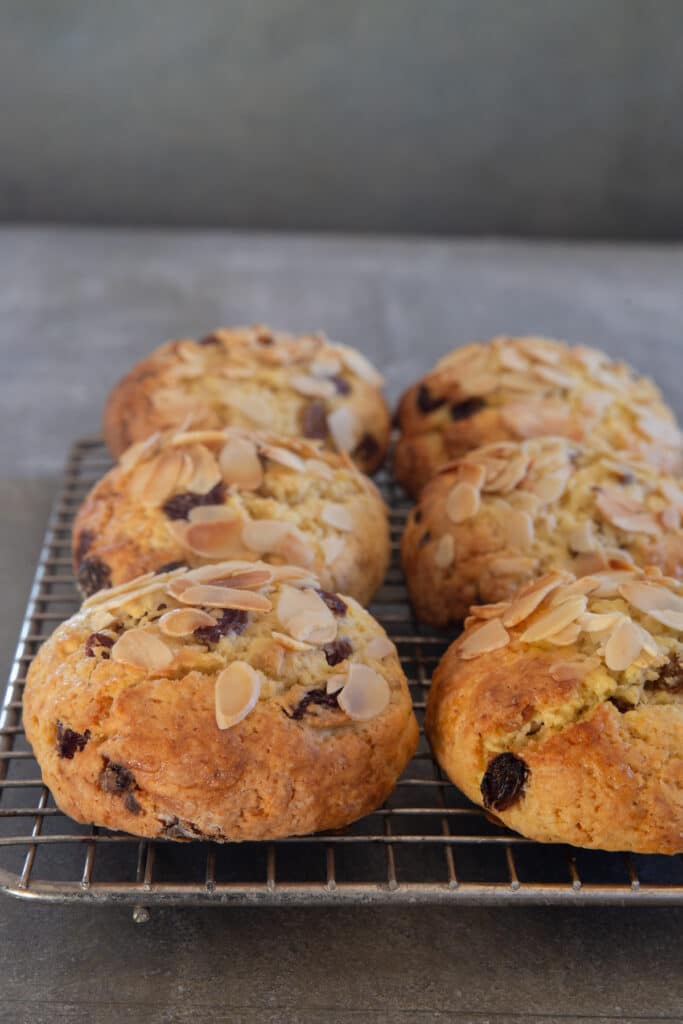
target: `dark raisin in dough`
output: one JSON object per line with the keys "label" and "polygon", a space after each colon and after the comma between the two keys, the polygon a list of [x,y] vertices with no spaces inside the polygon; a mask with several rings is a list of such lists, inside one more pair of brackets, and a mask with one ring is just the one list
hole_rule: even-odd
{"label": "dark raisin in dough", "polygon": [[196,507],[206,505],[222,504],[225,496],[225,485],[220,481],[209,491],[204,494],[199,494],[195,492],[184,492],[171,497],[162,506],[162,510],[169,519],[174,520],[188,519],[190,511]]}
{"label": "dark raisin in dough", "polygon": [[323,646],[322,649],[325,655],[328,665],[335,666],[350,656],[353,651],[353,647],[349,639],[345,637],[340,637],[334,641]]}
{"label": "dark raisin in dough", "polygon": [[308,691],[295,707],[289,712],[283,708],[284,713],[290,718],[296,720],[301,720],[311,705],[332,709],[338,708],[338,693],[329,694],[323,688],[317,688]]}
{"label": "dark raisin in dough", "polygon": [[97,557],[87,557],[80,562],[77,576],[78,582],[83,592],[88,596],[90,596],[100,590],[111,586],[111,568],[103,561]]}
{"label": "dark raisin in dough", "polygon": [[372,434],[366,432],[354,450],[353,454],[355,458],[370,460],[376,457],[380,450],[379,444]]}
{"label": "dark raisin in dough", "polygon": [[137,783],[134,775],[129,769],[120,764],[112,762],[104,757],[104,767],[99,777],[99,781],[100,787],[103,791],[120,795],[137,788]]}
{"label": "dark raisin in dough", "polygon": [[302,415],[302,431],[305,437],[313,439],[325,440],[328,434],[327,419],[325,406],[319,401],[311,401],[304,407]]}
{"label": "dark raisin in dough", "polygon": [[493,758],[488,765],[481,782],[481,792],[485,807],[499,811],[504,811],[514,804],[522,796],[529,774],[529,769],[524,760],[512,753],[503,753]]}
{"label": "dark raisin in dough", "polygon": [[418,408],[421,412],[426,414],[439,408],[446,403],[446,398],[433,395],[425,385],[421,385],[418,390],[417,394],[416,403]]}
{"label": "dark raisin in dough", "polygon": [[339,595],[318,588],[316,591],[323,601],[334,614],[338,616],[345,616],[348,607]]}
{"label": "dark raisin in dough", "polygon": [[111,658],[109,650],[114,644],[114,639],[106,634],[99,632],[94,632],[85,640],[85,652],[87,657],[96,657],[95,647],[102,648],[101,653],[102,658],[107,659]]}
{"label": "dark raisin in dough", "polygon": [[80,565],[91,546],[95,538],[94,532],[89,530],[84,530],[80,533],[76,550],[76,562]]}
{"label": "dark raisin in dough", "polygon": [[352,389],[350,383],[345,378],[340,375],[337,375],[331,378],[331,379],[334,384],[338,394],[346,395],[350,393]]}
{"label": "dark raisin in dough", "polygon": [[450,414],[452,419],[457,421],[467,419],[486,407],[486,401],[479,397],[473,397],[451,405]]}
{"label": "dark raisin in dough", "polygon": [[57,733],[57,750],[60,758],[72,759],[76,752],[82,751],[85,747],[91,736],[90,730],[86,730],[83,734],[64,726],[62,722],[58,721],[56,725]]}
{"label": "dark raisin in dough", "polygon": [[241,634],[247,625],[249,615],[246,611],[234,609],[225,609],[221,617],[214,626],[199,626],[193,632],[193,636],[202,643],[215,644],[219,642],[221,638],[229,633]]}

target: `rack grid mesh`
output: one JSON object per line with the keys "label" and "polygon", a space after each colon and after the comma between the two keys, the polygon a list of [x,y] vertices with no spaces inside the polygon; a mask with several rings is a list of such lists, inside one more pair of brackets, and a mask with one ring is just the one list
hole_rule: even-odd
{"label": "rack grid mesh", "polygon": [[[354,824],[335,832],[264,843],[220,844],[147,840],[75,823],[57,809],[24,736],[21,719],[23,686],[32,657],[55,626],[77,608],[78,598],[71,570],[70,536],[73,517],[85,493],[111,464],[100,438],[77,441],[67,461],[64,482],[49,522],[0,716],[0,891],[35,901],[132,904],[138,920],[145,920],[149,907],[160,905],[325,905],[406,903],[683,904],[683,858],[612,854],[533,843],[507,830],[469,802],[441,775],[422,734],[418,751],[386,805]],[[386,472],[377,478],[391,511],[392,565],[372,610],[397,645],[421,724],[430,676],[449,639],[445,634],[420,626],[412,616],[398,557],[400,536],[409,506]]]}

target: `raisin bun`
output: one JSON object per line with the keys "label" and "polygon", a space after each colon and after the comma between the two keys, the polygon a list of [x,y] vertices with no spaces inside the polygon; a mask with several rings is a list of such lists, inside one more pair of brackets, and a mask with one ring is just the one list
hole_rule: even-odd
{"label": "raisin bun", "polygon": [[218,329],[199,341],[185,339],[166,343],[137,365],[117,384],[108,399],[104,415],[104,436],[113,455],[118,457],[126,448],[160,430],[181,426],[212,429],[233,425],[269,431],[281,435],[321,440],[329,450],[347,452],[364,472],[374,472],[385,458],[389,435],[389,413],[381,391],[383,378],[358,350],[327,341],[322,333],[297,336],[259,326]]}
{"label": "raisin bun", "polygon": [[683,490],[675,477],[656,471],[652,466],[562,438],[542,438],[521,442],[501,442],[481,447],[439,471],[426,487],[408,518],[401,545],[403,565],[413,606],[419,619],[439,626],[464,617],[470,604],[509,599],[521,585],[554,567],[567,569],[579,575],[619,567],[657,565],[668,575],[683,579]]}
{"label": "raisin bun", "polygon": [[535,337],[498,337],[488,342],[469,344],[448,354],[423,378],[402,395],[397,416],[401,432],[394,458],[394,476],[414,497],[441,466],[479,446],[496,441],[516,441],[547,435],[561,435],[576,441],[603,440],[614,452],[649,462],[655,467],[678,474],[683,467],[683,439],[671,410],[664,403],[656,385],[624,363],[612,361],[607,355],[594,349]]}
{"label": "raisin bun", "polygon": [[319,443],[269,436],[231,427],[213,431],[166,432],[132,446],[90,492],[77,514],[73,534],[73,568],[86,595],[102,587],[119,584],[174,562],[193,567],[228,558],[263,559],[274,564],[294,562],[316,573],[325,589],[340,590],[367,604],[384,579],[390,551],[386,508],[374,484],[358,470],[348,457],[324,451]]}
{"label": "raisin bun", "polygon": [[150,837],[261,840],[342,827],[378,807],[386,799],[417,747],[418,729],[408,688],[395,648],[377,622],[351,598],[322,590],[320,581],[299,567],[233,562],[148,576],[91,598],[44,643],[29,670],[24,699],[25,732],[59,808],[78,821]]}
{"label": "raisin bun", "polygon": [[600,849],[669,854],[683,853],[683,584],[653,570],[634,569],[599,573],[579,579],[557,570],[526,586],[510,601],[473,608],[464,633],[446,652],[434,675],[426,713],[426,730],[436,756],[447,775],[469,798],[499,816],[504,824],[532,839]]}

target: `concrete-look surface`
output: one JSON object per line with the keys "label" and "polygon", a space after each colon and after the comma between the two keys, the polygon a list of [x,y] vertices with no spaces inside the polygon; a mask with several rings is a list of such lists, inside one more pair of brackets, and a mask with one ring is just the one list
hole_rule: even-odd
{"label": "concrete-look surface", "polygon": [[[323,326],[340,339],[359,343],[388,373],[392,394],[452,343],[498,331],[538,330],[592,341],[653,371],[680,410],[682,406],[683,253],[682,249],[543,246],[234,236],[213,234],[0,231],[0,443],[2,530],[0,537],[0,657],[9,662],[61,461],[71,437],[96,429],[100,403],[116,374],[168,334],[204,331],[220,321],[263,319],[296,327]],[[645,1024],[683,1020],[683,973],[680,954],[683,909],[428,908],[159,910],[144,927],[133,924],[130,910],[37,905],[0,897],[0,1021],[4,1024],[111,1024],[122,1021],[174,1024],[215,1021],[303,1024],[413,1024],[546,1024]]]}

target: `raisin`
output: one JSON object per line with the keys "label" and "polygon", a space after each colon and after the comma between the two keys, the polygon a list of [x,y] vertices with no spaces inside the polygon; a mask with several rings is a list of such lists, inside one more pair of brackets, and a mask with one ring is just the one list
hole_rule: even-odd
{"label": "raisin", "polygon": [[631,711],[635,706],[631,704],[618,697],[609,697],[609,702],[614,705],[621,714]]}
{"label": "raisin", "polygon": [[316,688],[307,692],[295,707],[289,712],[283,708],[284,713],[290,718],[294,720],[301,720],[311,705],[332,709],[338,708],[338,693],[328,694],[325,689],[320,688]]}
{"label": "raisin", "polygon": [[529,775],[529,768],[522,759],[514,754],[507,752],[494,757],[489,763],[482,779],[481,786],[481,792],[485,808],[504,811],[514,804],[522,795]]}
{"label": "raisin", "polygon": [[160,574],[173,571],[180,568],[189,568],[189,564],[186,562],[181,560],[177,560],[166,563],[155,570],[155,574],[159,575]]}
{"label": "raisin", "polygon": [[83,751],[91,735],[90,730],[80,733],[64,726],[59,720],[56,724],[57,734],[57,751],[60,758],[72,759],[76,752]]}
{"label": "raisin", "polygon": [[220,481],[209,491],[204,494],[199,494],[195,492],[183,492],[168,499],[162,506],[162,510],[169,519],[174,520],[188,519],[190,511],[196,507],[206,505],[222,504],[225,496],[225,485]]}
{"label": "raisin", "polygon": [[270,346],[274,344],[274,338],[272,334],[267,331],[263,331],[258,334],[257,339],[259,343],[265,346]]}
{"label": "raisin", "polygon": [[80,562],[77,576],[78,582],[82,590],[86,596],[90,596],[99,590],[111,587],[111,568],[103,561],[97,557],[87,557]]}
{"label": "raisin", "polygon": [[321,589],[317,589],[316,592],[321,598],[330,610],[337,616],[345,616],[347,609],[347,605],[338,594],[332,593]]}
{"label": "raisin", "polygon": [[369,460],[375,459],[380,450],[380,445],[374,436],[367,431],[363,436],[353,452],[353,456],[358,459]]}
{"label": "raisin", "polygon": [[419,547],[423,547],[430,541],[432,536],[430,531],[426,530],[422,535],[419,541]]}
{"label": "raisin", "polygon": [[349,657],[353,650],[353,647],[349,639],[345,637],[340,637],[334,641],[323,646],[322,648],[329,666],[334,666]]}
{"label": "raisin", "polygon": [[635,477],[633,473],[629,471],[623,471],[619,473],[618,478],[619,483],[623,486],[627,486],[635,482]]}
{"label": "raisin", "polygon": [[94,532],[89,530],[82,530],[79,536],[76,551],[76,562],[80,565],[91,546],[95,538]]}
{"label": "raisin", "polygon": [[336,375],[331,378],[331,380],[335,387],[337,394],[346,395],[350,393],[352,389],[350,383],[345,378],[340,375]]}
{"label": "raisin", "polygon": [[218,643],[222,637],[230,633],[241,634],[247,625],[248,619],[248,612],[235,609],[226,609],[214,626],[199,626],[193,632],[193,636],[202,643],[211,644]]}
{"label": "raisin", "polygon": [[413,519],[416,524],[418,524],[422,521],[423,515],[421,508],[415,508],[413,515]]}
{"label": "raisin", "polygon": [[315,439],[325,440],[328,434],[326,410],[322,402],[318,401],[311,401],[304,407],[302,415],[302,432],[305,437]]}
{"label": "raisin", "polygon": [[197,344],[202,346],[217,345],[221,345],[220,339],[214,335],[208,335],[203,338],[198,340]]}
{"label": "raisin", "polygon": [[137,783],[134,775],[129,769],[120,764],[112,762],[104,757],[104,767],[99,777],[99,784],[101,789],[106,792],[119,795],[137,788]]}
{"label": "raisin", "polygon": [[128,792],[124,798],[124,807],[130,812],[137,815],[141,812],[142,808],[132,793]]}
{"label": "raisin", "polygon": [[446,398],[433,395],[425,385],[420,385],[417,395],[416,403],[419,410],[423,413],[429,413],[443,406],[446,402]]}
{"label": "raisin", "polygon": [[657,689],[664,688],[672,693],[676,693],[683,692],[683,666],[680,661],[678,655],[674,655],[660,670],[656,680],[646,683],[646,689]]}
{"label": "raisin", "polygon": [[110,653],[109,649],[113,646],[114,642],[113,638],[104,633],[98,632],[94,632],[85,640],[85,652],[87,657],[96,657],[95,647],[105,648],[100,652],[103,659],[110,659]]}
{"label": "raisin", "polygon": [[467,419],[487,406],[485,400],[479,397],[473,397],[451,405],[450,413],[452,420],[462,420]]}

